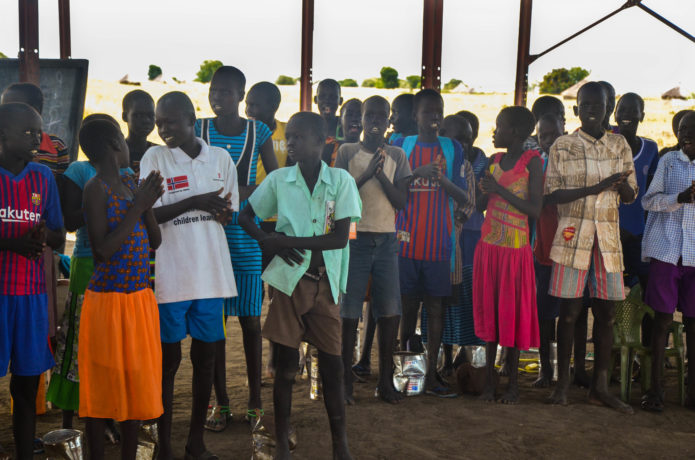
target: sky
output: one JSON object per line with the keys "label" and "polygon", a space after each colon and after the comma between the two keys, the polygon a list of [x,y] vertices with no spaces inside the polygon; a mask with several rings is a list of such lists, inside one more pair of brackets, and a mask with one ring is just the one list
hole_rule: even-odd
{"label": "sky", "polygon": [[[90,78],[117,80],[127,73],[132,80],[145,80],[149,64],[160,65],[166,77],[192,81],[203,59],[216,59],[244,70],[248,81],[274,80],[281,74],[300,76],[301,0],[71,0],[72,57],[90,59]],[[552,68],[580,66],[591,71],[591,78],[611,81],[619,93],[631,91],[654,96],[678,84],[695,92],[695,45],[638,8],[628,9],[536,61],[530,66],[529,83],[537,82]],[[326,77],[364,79],[377,76],[382,65],[397,68],[400,78],[420,72],[423,0],[315,0],[315,16],[313,70],[314,82]],[[444,0],[442,81],[456,78],[479,91],[514,91],[519,12],[519,0]],[[623,0],[535,0],[533,4],[531,54],[540,52],[622,5]],[[59,58],[57,0],[40,0],[40,57]],[[695,36],[695,0],[643,0],[645,4]],[[17,1],[7,0],[0,4],[0,51],[14,58],[19,47]]]}

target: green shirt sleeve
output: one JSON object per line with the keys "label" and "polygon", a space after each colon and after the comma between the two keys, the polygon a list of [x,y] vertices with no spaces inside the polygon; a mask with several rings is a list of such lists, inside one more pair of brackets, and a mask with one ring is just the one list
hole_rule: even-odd
{"label": "green shirt sleeve", "polygon": [[277,206],[278,201],[277,196],[277,175],[274,170],[266,178],[256,189],[249,198],[248,201],[257,216],[261,219],[267,219],[276,215],[278,211]]}

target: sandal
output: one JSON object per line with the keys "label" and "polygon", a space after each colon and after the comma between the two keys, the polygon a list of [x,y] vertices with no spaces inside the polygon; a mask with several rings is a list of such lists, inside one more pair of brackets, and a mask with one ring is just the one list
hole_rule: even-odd
{"label": "sandal", "polygon": [[257,409],[248,409],[245,418],[245,420],[253,426],[256,422],[258,419],[259,421],[261,417],[265,415],[264,410],[260,408],[255,408]]}
{"label": "sandal", "polygon": [[209,406],[210,411],[204,425],[205,429],[215,432],[220,432],[224,431],[228,423],[232,421],[232,414],[229,406]]}
{"label": "sandal", "polygon": [[371,375],[371,370],[369,366],[365,366],[359,363],[358,363],[351,367],[354,374],[360,377],[366,377]]}
{"label": "sandal", "polygon": [[646,411],[662,413],[664,409],[663,396],[659,396],[652,392],[648,392],[642,397],[641,402],[641,408]]}
{"label": "sandal", "polygon": [[454,398],[458,396],[456,392],[454,392],[449,388],[445,386],[439,385],[438,386],[426,389],[426,394],[436,396],[442,398]]}

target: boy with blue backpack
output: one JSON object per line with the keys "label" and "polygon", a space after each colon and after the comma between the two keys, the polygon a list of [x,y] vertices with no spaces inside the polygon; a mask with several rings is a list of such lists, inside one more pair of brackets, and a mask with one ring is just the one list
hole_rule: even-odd
{"label": "boy with blue backpack", "polygon": [[405,349],[415,330],[420,301],[428,313],[428,370],[425,383],[426,393],[442,397],[452,397],[456,395],[438,380],[436,365],[443,327],[443,314],[442,299],[451,295],[450,274],[455,262],[454,202],[465,219],[469,217],[475,209],[475,179],[465,174],[463,148],[457,141],[437,136],[443,117],[443,99],[435,90],[425,89],[414,95],[413,108],[418,128],[418,135],[396,140],[394,144],[404,150],[412,171],[405,208],[398,213],[396,224],[397,237],[400,243],[399,260],[399,271],[402,301],[403,319],[401,331],[401,346]]}

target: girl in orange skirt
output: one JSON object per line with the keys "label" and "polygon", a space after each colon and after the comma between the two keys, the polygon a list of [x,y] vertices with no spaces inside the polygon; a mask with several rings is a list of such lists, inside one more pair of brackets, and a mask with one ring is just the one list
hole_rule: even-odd
{"label": "girl in orange skirt", "polygon": [[95,262],[95,270],[84,296],[78,344],[80,379],[79,412],[81,417],[86,417],[86,435],[92,460],[104,458],[104,440],[105,420],[111,418],[121,423],[122,459],[136,459],[137,435],[140,421],[158,418],[163,413],[161,392],[162,364],[158,309],[154,295],[149,286],[149,247],[157,249],[162,239],[151,207],[163,193],[161,176],[155,171],[137,188],[133,176],[120,176],[119,168],[128,166],[129,151],[122,133],[113,123],[103,120],[93,120],[83,125],[79,134],[80,145],[98,173],[85,185],[84,200],[85,219]]}

